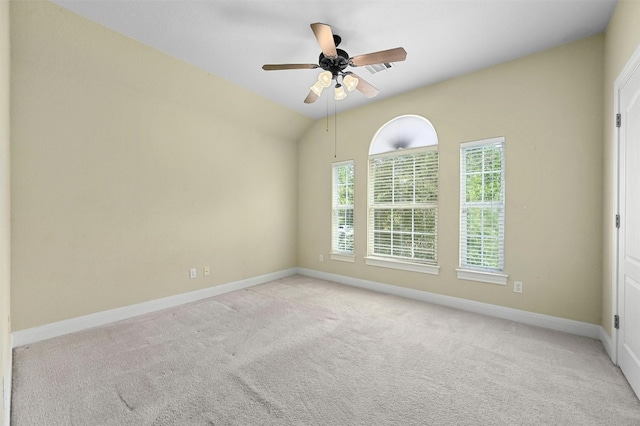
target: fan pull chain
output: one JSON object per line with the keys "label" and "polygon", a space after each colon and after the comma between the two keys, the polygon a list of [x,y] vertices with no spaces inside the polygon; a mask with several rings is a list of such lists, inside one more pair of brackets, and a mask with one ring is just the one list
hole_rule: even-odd
{"label": "fan pull chain", "polygon": [[334,159],[338,158],[337,157],[337,101],[334,101]]}
{"label": "fan pull chain", "polygon": [[326,110],[326,132],[329,132],[329,98],[327,95]]}

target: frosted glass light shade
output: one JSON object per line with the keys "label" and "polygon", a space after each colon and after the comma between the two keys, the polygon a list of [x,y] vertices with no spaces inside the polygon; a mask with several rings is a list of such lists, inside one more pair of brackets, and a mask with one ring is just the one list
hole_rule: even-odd
{"label": "frosted glass light shade", "polygon": [[319,81],[317,81],[314,85],[310,87],[310,90],[316,94],[318,96],[320,96],[325,86]]}
{"label": "frosted glass light shade", "polygon": [[341,100],[347,97],[347,94],[342,86],[343,85],[338,84],[335,88],[334,95],[335,100]]}
{"label": "frosted glass light shade", "polygon": [[333,77],[332,73],[329,71],[325,71],[321,73],[320,73],[318,77],[318,82],[325,88],[329,87],[331,85]]}
{"label": "frosted glass light shade", "polygon": [[352,91],[356,89],[359,83],[359,79],[355,77],[353,77],[350,73],[343,78],[343,82],[345,86],[348,91]]}

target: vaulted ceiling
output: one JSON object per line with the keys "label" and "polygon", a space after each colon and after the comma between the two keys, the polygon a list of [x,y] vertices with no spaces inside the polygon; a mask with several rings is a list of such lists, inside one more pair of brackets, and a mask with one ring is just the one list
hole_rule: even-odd
{"label": "vaulted ceiling", "polygon": [[[339,1],[299,0],[266,1],[246,0],[51,0],[59,5],[116,31],[210,72],[311,118],[320,118],[335,107],[342,111],[557,46],[605,31],[617,0],[343,0]],[[309,25],[315,22],[327,23],[342,39],[341,48],[353,56],[402,46],[408,52],[406,61],[394,63],[392,68],[372,74],[364,67],[349,68],[380,91],[376,98],[368,99],[356,90],[343,100],[334,102],[331,91],[327,91],[313,104],[302,103],[321,70],[263,71],[260,66],[269,63],[318,63],[320,48]]]}

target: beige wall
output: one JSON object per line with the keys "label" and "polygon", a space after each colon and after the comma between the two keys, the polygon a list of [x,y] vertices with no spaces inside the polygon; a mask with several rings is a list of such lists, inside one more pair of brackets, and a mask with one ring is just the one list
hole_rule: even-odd
{"label": "beige wall", "polygon": [[[10,349],[10,338],[11,328],[9,318],[10,304],[10,174],[9,125],[10,121],[9,106],[10,71],[9,14],[9,1],[0,0],[0,376],[3,383],[9,378],[11,373],[9,361]],[[5,415],[4,404],[0,400],[0,424],[4,424]]]}
{"label": "beige wall", "polygon": [[[419,90],[338,115],[337,157],[334,158],[334,133],[331,127],[327,133],[325,120],[319,120],[301,141],[299,149],[299,205],[298,264],[302,267],[370,280],[596,324],[601,323],[602,155],[603,54],[604,38],[599,35]],[[439,234],[439,276],[365,266],[366,242],[367,151],[372,138],[377,129],[391,119],[402,114],[418,114],[430,120],[438,133],[440,145]],[[509,286],[457,280],[455,270],[458,264],[459,186],[459,144],[464,141],[506,136],[506,216],[505,269],[509,276]],[[355,246],[356,262],[352,264],[329,260],[331,207],[330,183],[331,162],[355,159]],[[513,280],[524,282],[524,294],[513,293]],[[369,81],[375,85],[375,75]]]}
{"label": "beige wall", "polygon": [[606,32],[605,43],[604,109],[604,154],[603,158],[604,174],[603,223],[603,271],[602,310],[603,314],[602,325],[611,336],[612,328],[613,308],[612,293],[614,264],[612,260],[615,247],[612,242],[614,236],[613,197],[614,173],[613,166],[614,160],[615,126],[614,122],[615,112],[613,103],[614,97],[614,83],[633,54],[640,46],[640,2],[636,1],[619,0]]}
{"label": "beige wall", "polygon": [[[606,324],[607,308],[607,236],[604,232],[605,267],[601,268],[603,203],[602,125],[603,94],[604,37],[597,36],[432,86],[339,115],[336,159],[332,127],[327,133],[325,120],[319,120],[304,134],[311,121],[233,85],[46,2],[14,2],[12,9],[12,151],[13,255],[12,311],[15,331],[26,328],[283,269],[299,266],[583,321]],[[366,242],[366,153],[372,136],[387,120],[406,113],[423,115],[433,123],[440,137],[441,167],[439,242],[440,276],[433,276],[365,266]],[[454,271],[458,261],[458,151],[460,142],[504,135],[507,140],[507,209],[506,270],[509,275],[509,287],[457,280]],[[328,261],[330,216],[330,162],[356,159],[356,264]],[[634,20],[618,10],[638,9],[637,3],[622,1],[607,34],[607,77],[621,60],[610,58],[612,50],[628,51],[626,47],[610,48],[611,28],[622,34],[632,30]],[[524,294],[512,293],[512,280],[524,281]],[[189,281],[186,270],[197,266],[199,278]],[[212,277],[202,278],[202,266],[212,267]],[[304,132],[298,148],[294,142]],[[603,289],[599,277],[606,277]]]}
{"label": "beige wall", "polygon": [[[12,310],[14,331],[277,271],[296,267],[296,222],[297,138],[312,121],[225,81],[89,21],[48,2],[14,2],[11,9],[12,63],[11,97],[12,121]],[[198,279],[188,279],[188,268],[198,267]],[[202,267],[211,266],[211,277],[202,277]]]}

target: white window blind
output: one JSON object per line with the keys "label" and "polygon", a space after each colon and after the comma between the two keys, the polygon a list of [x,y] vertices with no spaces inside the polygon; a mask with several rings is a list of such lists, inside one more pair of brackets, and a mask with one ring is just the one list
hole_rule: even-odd
{"label": "white window blind", "polygon": [[438,154],[437,145],[431,147],[370,156],[369,163],[369,227],[368,256],[393,259],[407,262],[431,265],[437,265],[438,172]]}
{"label": "white window blind", "polygon": [[354,166],[353,161],[347,161],[333,164],[333,180],[332,224],[332,253],[353,254],[354,250],[354,222],[353,218],[354,208]]}
{"label": "white window blind", "polygon": [[504,268],[504,236],[505,174],[504,137],[461,144],[461,167],[460,264],[460,268],[465,269],[493,272],[501,272]]}

